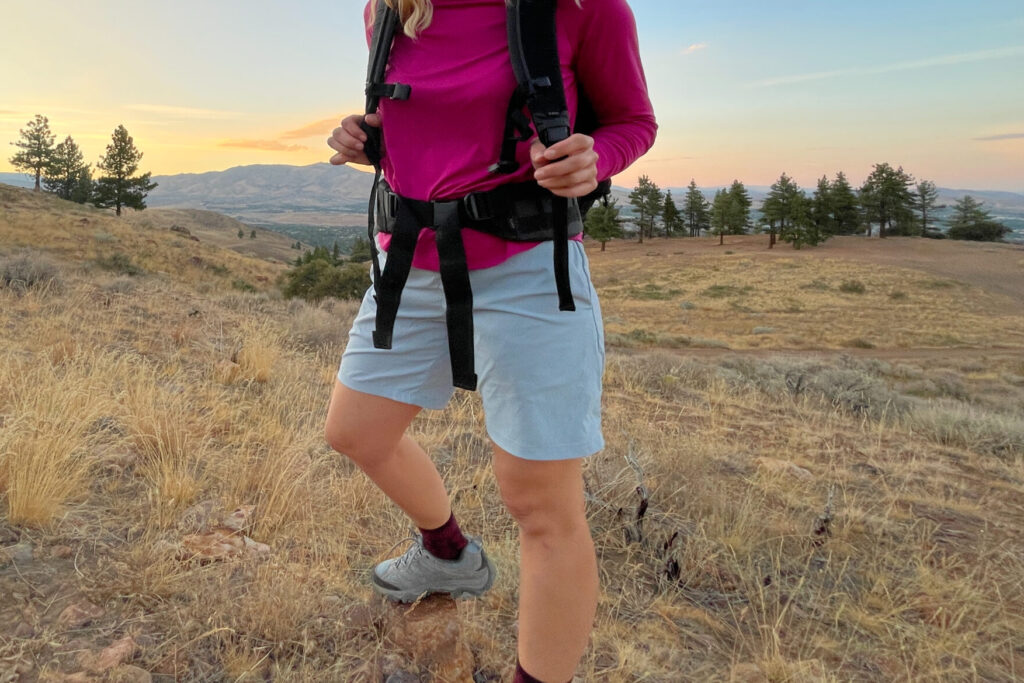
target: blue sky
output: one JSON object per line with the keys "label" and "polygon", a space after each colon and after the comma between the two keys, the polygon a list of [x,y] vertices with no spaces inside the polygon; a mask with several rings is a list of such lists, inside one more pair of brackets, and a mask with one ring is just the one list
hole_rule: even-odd
{"label": "blue sky", "polygon": [[[752,185],[770,184],[783,170],[808,186],[819,176],[843,170],[858,183],[876,162],[887,161],[947,187],[1024,190],[1024,1],[982,0],[974,3],[904,0],[889,2],[632,0],[648,81],[660,125],[659,141],[648,156],[615,180],[628,186],[643,172],[663,186],[724,184],[736,177]],[[5,1],[0,36],[0,140],[12,141],[33,113],[46,113],[59,137],[71,134],[94,160],[119,122],[127,126],[146,155],[142,166],[157,173],[215,170],[245,163],[314,163],[330,156],[323,142],[334,120],[361,107],[365,60],[360,0],[315,0],[289,5],[280,2],[107,0],[71,4],[61,0]],[[41,31],[55,38],[46,49],[37,48]],[[120,27],[118,41],[107,38],[110,25]],[[3,156],[0,171],[11,170]]]}

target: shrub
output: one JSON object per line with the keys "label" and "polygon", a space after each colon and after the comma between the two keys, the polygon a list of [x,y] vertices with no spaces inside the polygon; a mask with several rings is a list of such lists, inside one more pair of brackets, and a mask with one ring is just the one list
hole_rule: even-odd
{"label": "shrub", "polygon": [[334,297],[340,299],[357,299],[362,297],[368,286],[367,269],[365,265],[351,264],[336,266],[322,259],[315,259],[290,270],[283,278],[282,292],[286,298],[300,297],[308,301],[318,302],[327,297]]}
{"label": "shrub", "polygon": [[32,289],[54,289],[58,290],[63,286],[59,270],[56,265],[40,255],[26,252],[18,255],[0,260],[0,286],[22,293]]}
{"label": "shrub", "polygon": [[100,256],[95,261],[98,266],[102,268],[122,275],[135,276],[142,274],[144,271],[132,262],[129,256],[121,252],[117,252],[108,256]]}
{"label": "shrub", "polygon": [[860,280],[847,280],[840,284],[839,291],[851,294],[864,294],[866,291],[866,287]]}

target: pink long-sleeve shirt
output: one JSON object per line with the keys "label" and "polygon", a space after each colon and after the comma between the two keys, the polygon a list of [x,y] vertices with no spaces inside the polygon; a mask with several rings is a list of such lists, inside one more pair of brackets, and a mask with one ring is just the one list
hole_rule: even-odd
{"label": "pink long-sleeve shirt", "polygon": [[[415,40],[397,32],[385,80],[411,85],[411,97],[404,101],[382,99],[379,106],[384,140],[383,175],[397,194],[423,200],[452,199],[507,183],[527,181],[534,175],[527,142],[518,144],[517,153],[520,169],[513,175],[490,174],[488,167],[498,160],[509,99],[516,85],[508,50],[505,0],[433,0],[433,21]],[[574,0],[558,0],[557,31],[561,70],[571,119],[575,121],[578,87],[586,91],[601,124],[593,133],[598,180],[609,178],[625,169],[653,145],[657,128],[640,59],[635,21],[626,0],[583,0],[580,8]],[[468,265],[473,269],[495,266],[513,255],[533,247],[537,243],[512,242],[471,229],[462,230]],[[419,268],[439,270],[434,231],[426,228],[420,233],[412,265]],[[364,14],[369,42],[375,0],[368,1]],[[378,235],[382,248],[387,250],[390,235]]]}

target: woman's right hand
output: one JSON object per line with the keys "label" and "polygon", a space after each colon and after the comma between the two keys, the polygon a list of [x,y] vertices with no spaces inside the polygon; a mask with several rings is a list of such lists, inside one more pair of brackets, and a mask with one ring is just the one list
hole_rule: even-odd
{"label": "woman's right hand", "polygon": [[364,151],[364,146],[367,136],[360,126],[363,121],[368,125],[374,127],[380,127],[380,117],[378,113],[364,115],[360,114],[348,116],[341,121],[341,125],[333,130],[332,135],[327,141],[327,145],[338,152],[329,159],[331,164],[336,165],[351,163],[366,165],[371,164]]}

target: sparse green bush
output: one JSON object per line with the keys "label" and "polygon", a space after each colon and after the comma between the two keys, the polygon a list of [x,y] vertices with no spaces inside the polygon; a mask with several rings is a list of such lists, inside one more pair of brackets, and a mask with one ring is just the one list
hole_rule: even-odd
{"label": "sparse green bush", "polygon": [[900,290],[893,290],[889,295],[890,299],[897,300],[904,300],[908,299],[908,295],[904,292]]}
{"label": "sparse green bush", "polygon": [[117,252],[111,255],[98,257],[95,262],[99,267],[119,274],[131,276],[136,276],[144,273],[143,269],[132,262],[129,256],[121,252]]}
{"label": "sparse green bush", "polygon": [[804,397],[813,399],[854,414],[863,415],[876,419],[905,413],[912,406],[909,400],[887,386],[870,368],[847,358],[840,367],[820,362],[782,357],[768,360],[739,357],[725,358],[721,364],[720,373],[729,384],[738,388],[752,388],[772,396],[788,395],[797,398]]}
{"label": "sparse green bush", "polygon": [[860,280],[847,280],[839,285],[839,291],[850,294],[862,294],[866,293],[866,286]]}
{"label": "sparse green bush", "polygon": [[360,299],[369,285],[366,265],[350,263],[337,267],[322,259],[315,259],[294,268],[284,275],[281,290],[286,298],[300,297],[308,301],[317,302],[327,297],[334,297],[340,299]]}
{"label": "sparse green bush", "polygon": [[13,290],[21,294],[31,289],[41,290],[45,289],[59,291],[63,285],[58,267],[42,255],[26,252],[14,256],[0,259],[0,286]]}
{"label": "sparse green bush", "polygon": [[980,453],[1002,457],[1012,457],[1024,454],[1024,418],[987,411],[959,403],[942,403],[916,409],[905,419],[910,428],[941,444],[965,448]]}
{"label": "sparse green bush", "polygon": [[101,244],[109,244],[114,243],[118,240],[114,235],[105,231],[99,230],[93,233],[93,237],[95,241]]}
{"label": "sparse green bush", "polygon": [[711,298],[722,298],[743,295],[749,293],[754,289],[750,286],[738,287],[731,285],[720,285],[716,284],[709,287],[702,292],[702,295]]}

